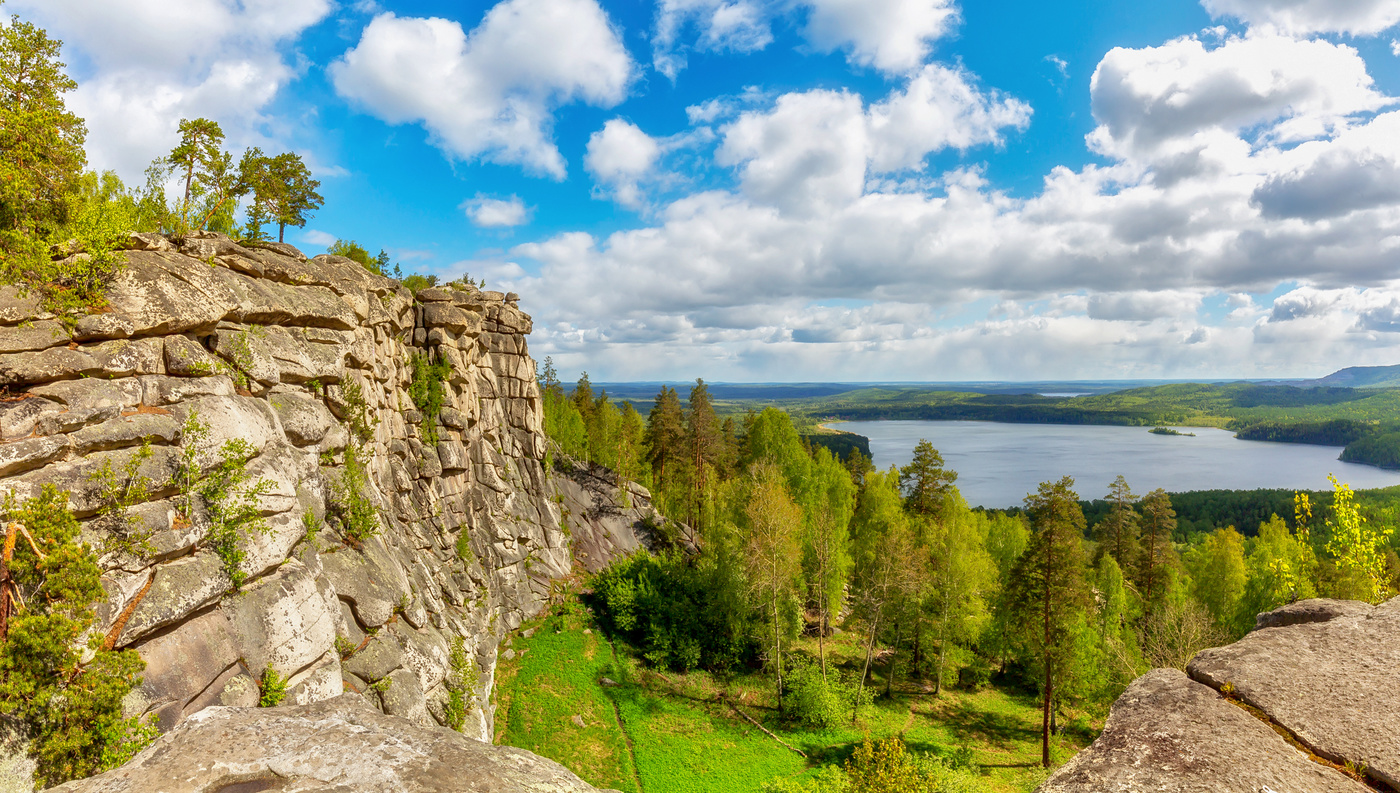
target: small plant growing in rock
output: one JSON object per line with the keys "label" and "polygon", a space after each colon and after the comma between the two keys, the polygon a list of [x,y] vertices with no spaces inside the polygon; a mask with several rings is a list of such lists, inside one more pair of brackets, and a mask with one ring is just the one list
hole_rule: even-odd
{"label": "small plant growing in rock", "polygon": [[304,541],[308,547],[314,550],[317,549],[317,536],[323,523],[316,516],[314,511],[308,508],[302,515],[302,521],[304,529]]}
{"label": "small plant growing in rock", "polygon": [[357,548],[370,537],[378,533],[380,526],[377,511],[369,494],[369,484],[367,470],[361,458],[363,451],[351,443],[345,450],[345,463],[338,476],[331,483],[331,510],[340,521],[346,544]]}
{"label": "small plant growing in rock", "polygon": [[252,338],[260,338],[266,333],[260,326],[253,325],[234,335],[229,342],[229,354],[234,364],[229,373],[238,388],[246,390],[252,385],[248,374],[252,369],[255,362],[254,355],[251,344]]}
{"label": "small plant growing in rock", "polygon": [[101,553],[105,556],[110,553],[119,553],[141,558],[155,551],[150,542],[151,532],[138,527],[130,514],[131,507],[149,500],[151,479],[140,473],[140,468],[153,454],[148,440],[121,466],[120,472],[114,470],[111,458],[104,460],[102,467],[90,474],[88,479],[99,485],[99,500],[98,517],[93,523],[103,534]]}
{"label": "small plant growing in rock", "polygon": [[264,670],[259,682],[260,698],[258,707],[274,707],[278,705],[285,699],[286,693],[287,678],[282,676],[269,664]]}
{"label": "small plant growing in rock", "polygon": [[347,378],[342,384],[342,396],[347,408],[347,420],[354,436],[362,443],[366,443],[373,439],[373,427],[378,424],[378,418],[371,418],[371,413],[362,388],[355,380]]}
{"label": "small plant growing in rock", "polygon": [[470,539],[468,531],[463,526],[458,535],[455,545],[458,558],[468,566],[477,561],[475,554],[470,546]]}
{"label": "small plant growing in rock", "polygon": [[204,541],[219,557],[236,592],[247,578],[240,566],[245,558],[242,536],[250,532],[266,534],[271,530],[260,510],[261,498],[271,491],[274,483],[265,479],[250,484],[246,465],[258,452],[242,438],[227,440],[218,451],[213,469],[203,474],[199,461],[202,448],[208,441],[210,427],[199,420],[197,412],[192,410],[184,425],[181,456],[176,465],[175,483],[182,493],[177,505],[185,521],[194,522],[196,498],[201,503],[208,526]]}
{"label": "small plant growing in rock", "polygon": [[334,644],[335,649],[341,660],[345,660],[352,656],[357,649],[357,645],[352,641],[346,637],[337,635]]}
{"label": "small plant growing in rock", "polygon": [[[36,767],[35,778],[45,787],[102,772],[125,762],[155,739],[157,732],[151,721],[123,716],[122,699],[138,684],[145,664],[134,650],[112,651],[98,634],[88,639],[88,662],[80,638],[96,623],[95,605],[106,598],[96,557],[89,545],[78,542],[79,525],[67,507],[68,493],[46,484],[39,495],[18,505],[11,493],[4,502],[3,512],[9,527],[3,536],[10,578],[0,588],[0,609],[19,605],[0,626],[0,717],[20,729]],[[26,541],[18,541],[23,527]]]}
{"label": "small plant growing in rock", "polygon": [[392,683],[391,678],[385,677],[369,685],[369,689],[382,695],[390,690]]}
{"label": "small plant growing in rock", "polygon": [[459,636],[453,638],[449,647],[449,670],[444,680],[448,693],[448,700],[444,708],[446,726],[461,733],[465,726],[466,715],[469,711],[466,704],[467,696],[475,689],[479,682],[479,674],[474,661],[466,650],[463,638]]}
{"label": "small plant growing in rock", "polygon": [[452,372],[451,364],[445,357],[441,357],[434,363],[427,354],[414,353],[411,358],[412,380],[408,388],[409,394],[415,406],[422,415],[421,428],[423,442],[436,444],[439,439],[437,423],[445,398],[445,382]]}
{"label": "small plant growing in rock", "polygon": [[319,397],[322,395],[324,390],[322,385],[318,379],[313,379],[306,382],[306,387]]}

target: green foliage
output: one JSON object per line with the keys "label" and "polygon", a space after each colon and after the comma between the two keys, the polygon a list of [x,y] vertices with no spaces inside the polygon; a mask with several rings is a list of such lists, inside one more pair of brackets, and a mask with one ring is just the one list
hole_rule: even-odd
{"label": "green foliage", "polygon": [[264,670],[259,681],[260,700],[258,707],[275,707],[283,701],[286,695],[287,678],[281,675],[269,664]]}
{"label": "green foliage", "polygon": [[364,452],[354,444],[350,444],[345,450],[343,467],[337,476],[331,480],[329,512],[339,520],[345,542],[352,547],[358,547],[366,540],[380,531],[378,513],[370,494],[368,472],[362,456]]}
{"label": "green foliage", "polygon": [[355,241],[338,239],[327,249],[328,254],[342,256],[357,262],[370,271],[378,275],[388,276],[392,274],[388,268],[390,257],[388,253],[382,249],[377,256],[372,256],[367,249]]}
{"label": "green foliage", "polygon": [[341,394],[345,405],[346,419],[353,436],[359,443],[366,443],[373,439],[374,427],[378,425],[379,419],[373,416],[361,386],[354,378],[347,378],[341,382]]}
{"label": "green foliage", "polygon": [[581,414],[575,404],[564,395],[561,388],[545,388],[543,395],[543,413],[545,431],[549,438],[555,442],[565,455],[579,459],[587,459],[589,447],[588,431]]}
{"label": "green foliage", "polygon": [[817,663],[799,661],[792,664],[787,673],[783,692],[785,712],[789,719],[812,729],[824,729],[836,727],[850,720],[851,714],[871,705],[871,693],[848,676],[833,672],[825,675]]}
{"label": "green foliage", "polygon": [[11,568],[26,608],[12,616],[8,635],[0,646],[0,714],[15,721],[29,741],[28,751],[36,763],[36,777],[46,787],[98,773],[123,763],[155,738],[156,732],[152,724],[123,716],[122,700],[139,682],[144,663],[134,651],[101,650],[100,636],[91,638],[87,649],[95,655],[83,664],[80,638],[95,622],[95,605],[105,598],[96,559],[90,547],[78,543],[79,526],[67,508],[68,494],[46,484],[39,495],[18,505],[11,494],[4,505],[5,517],[26,527],[46,556],[42,560],[23,540],[16,546]]}
{"label": "green foliage", "polygon": [[1336,565],[1336,578],[1332,585],[1331,597],[1360,600],[1374,604],[1382,602],[1393,595],[1385,551],[1390,537],[1394,530],[1393,526],[1369,522],[1360,514],[1350,487],[1329,474],[1328,478],[1334,488],[1332,515],[1326,522],[1328,533],[1326,551]]}
{"label": "green foliage", "polygon": [[449,670],[446,676],[445,683],[449,696],[444,708],[446,726],[461,733],[464,729],[466,716],[469,711],[466,702],[467,698],[475,689],[479,683],[479,674],[474,661],[466,650],[463,638],[459,636],[452,638],[449,648]]}
{"label": "green foliage", "polygon": [[337,635],[334,642],[334,648],[342,661],[346,660],[352,656],[357,649],[357,645],[345,636]]}
{"label": "green foliage", "polygon": [[247,229],[251,239],[261,239],[263,235],[261,227],[265,221],[278,225],[278,241],[283,243],[286,226],[304,227],[309,218],[309,213],[323,206],[324,198],[316,191],[321,182],[311,178],[311,173],[299,155],[290,152],[271,157],[265,157],[259,149],[253,148],[246,151],[240,164],[240,177],[250,190],[252,196],[247,212]]}
{"label": "green foliage", "polygon": [[[196,519],[196,500],[202,508],[203,518],[208,524],[204,542],[219,557],[235,591],[240,589],[247,576],[243,569],[245,535],[251,533],[266,534],[272,531],[261,512],[261,500],[274,488],[274,482],[264,479],[252,482],[246,466],[258,451],[242,438],[229,439],[216,451],[204,448],[208,444],[209,426],[199,420],[197,411],[191,411],[183,426],[181,455],[177,462],[174,483],[181,493],[178,505],[184,518],[192,522]],[[206,470],[201,461],[212,456],[212,465]]]}
{"label": "green foliage", "polygon": [[402,285],[415,294],[423,289],[437,286],[439,281],[437,275],[424,275],[415,273],[405,276],[400,280]]}
{"label": "green foliage", "polygon": [[638,647],[646,661],[655,666],[680,670],[695,668],[724,669],[748,662],[756,657],[755,635],[756,619],[747,607],[736,608],[730,597],[734,590],[726,578],[733,573],[712,554],[693,559],[678,550],[655,555],[642,552],[614,563],[594,577],[592,583],[600,624],[610,633]]}
{"label": "green foliage", "polygon": [[140,472],[141,466],[154,455],[148,440],[135,453],[130,455],[122,465],[119,474],[113,467],[111,457],[104,460],[102,467],[90,474],[89,479],[99,485],[98,516],[93,525],[103,533],[101,553],[122,553],[139,558],[155,551],[150,542],[151,530],[139,527],[130,514],[131,507],[149,500],[151,479]]}
{"label": "green foliage", "polygon": [[410,396],[417,410],[422,414],[421,429],[424,442],[436,444],[439,438],[438,427],[438,418],[444,403],[446,390],[445,383],[452,372],[451,362],[441,356],[434,362],[429,354],[414,352],[410,359],[412,375],[412,380],[408,388]]}
{"label": "green foliage", "polygon": [[303,540],[309,548],[315,549],[317,546],[316,541],[323,522],[318,518],[313,510],[309,508],[304,511],[302,517],[302,521],[304,533]]}
{"label": "green foliage", "polygon": [[900,485],[906,496],[905,507],[916,514],[939,516],[944,499],[957,477],[957,473],[947,469],[940,453],[926,439],[921,439],[914,449],[912,462],[900,469],[899,477]]}
{"label": "green foliage", "polygon": [[1235,639],[1240,605],[1245,593],[1247,578],[1243,537],[1231,526],[1210,534],[1201,546],[1192,550],[1184,561],[1192,577],[1195,597],[1209,612],[1218,629]]}

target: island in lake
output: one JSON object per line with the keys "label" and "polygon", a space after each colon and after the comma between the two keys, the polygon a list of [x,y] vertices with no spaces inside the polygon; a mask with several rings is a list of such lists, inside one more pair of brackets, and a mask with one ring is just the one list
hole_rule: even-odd
{"label": "island in lake", "polygon": [[1189,437],[1196,437],[1195,433],[1184,433],[1169,427],[1157,426],[1148,431],[1153,434]]}

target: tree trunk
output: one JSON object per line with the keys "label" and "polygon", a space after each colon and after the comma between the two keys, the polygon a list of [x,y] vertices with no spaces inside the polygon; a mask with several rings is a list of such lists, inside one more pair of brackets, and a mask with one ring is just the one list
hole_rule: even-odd
{"label": "tree trunk", "polygon": [[775,592],[773,600],[773,612],[775,643],[775,667],[777,675],[776,687],[777,693],[777,706],[779,714],[783,714],[783,703],[782,696],[783,692],[782,669],[780,638],[781,634],[779,625],[778,600],[775,586]]}
{"label": "tree trunk", "polygon": [[884,694],[887,698],[891,696],[892,692],[892,685],[895,675],[897,654],[900,638],[900,624],[896,620],[894,644],[887,675],[887,685]]}
{"label": "tree trunk", "polygon": [[1053,543],[1047,541],[1046,548],[1045,589],[1043,611],[1043,659],[1045,671],[1042,731],[1042,765],[1046,768],[1051,767],[1050,748],[1050,724],[1051,698],[1053,694],[1052,667],[1051,660],[1052,653],[1050,644],[1051,636],[1050,624],[1051,616],[1051,588],[1053,584],[1050,578],[1053,567]]}
{"label": "tree trunk", "polygon": [[947,642],[946,638],[942,638],[940,642],[936,663],[936,673],[935,690],[933,695],[936,700],[941,695],[941,688],[945,659],[945,650]]}
{"label": "tree trunk", "polygon": [[279,235],[278,242],[283,244],[284,240],[285,223],[279,223]]}
{"label": "tree trunk", "polygon": [[874,642],[878,627],[878,617],[872,621],[869,638],[868,638],[865,662],[858,689],[858,694],[853,705],[852,719],[851,723],[854,728],[856,723],[858,711],[858,705],[862,696],[866,679],[869,673]]}

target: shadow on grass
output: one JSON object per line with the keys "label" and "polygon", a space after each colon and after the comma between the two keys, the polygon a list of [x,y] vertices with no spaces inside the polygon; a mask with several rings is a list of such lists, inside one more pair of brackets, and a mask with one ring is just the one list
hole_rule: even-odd
{"label": "shadow on grass", "polygon": [[1039,735],[1038,731],[1029,727],[1020,715],[993,712],[973,707],[965,702],[960,702],[943,710],[937,718],[963,743],[988,745],[1001,749],[1012,749],[1015,742],[1034,741]]}

